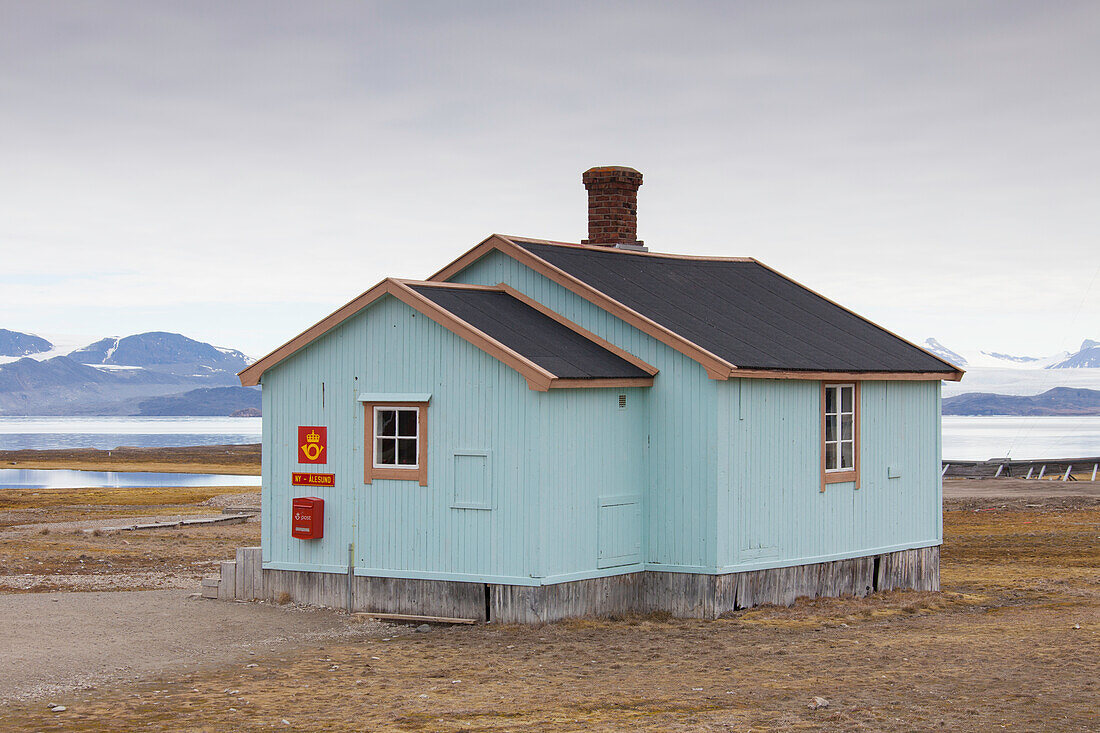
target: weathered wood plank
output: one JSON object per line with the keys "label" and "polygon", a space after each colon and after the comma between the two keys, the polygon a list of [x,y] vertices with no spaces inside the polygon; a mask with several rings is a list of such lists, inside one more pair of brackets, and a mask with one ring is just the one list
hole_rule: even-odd
{"label": "weathered wood plank", "polygon": [[477,624],[479,619],[445,617],[435,616],[409,614],[369,613],[357,612],[352,615],[356,617],[384,620],[453,624]]}

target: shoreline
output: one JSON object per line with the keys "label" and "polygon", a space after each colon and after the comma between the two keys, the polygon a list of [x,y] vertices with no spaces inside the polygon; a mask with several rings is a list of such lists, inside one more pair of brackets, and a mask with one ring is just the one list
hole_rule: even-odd
{"label": "shoreline", "polygon": [[143,448],[137,447],[122,447],[110,450],[88,449],[54,449],[40,450],[32,449],[0,451],[0,468],[15,469],[62,469],[84,471],[219,474],[260,476],[261,445],[257,444]]}

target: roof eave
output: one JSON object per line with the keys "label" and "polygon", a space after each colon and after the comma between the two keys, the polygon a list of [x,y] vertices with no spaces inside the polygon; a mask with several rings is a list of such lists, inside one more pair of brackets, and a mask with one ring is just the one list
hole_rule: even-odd
{"label": "roof eave", "polygon": [[860,381],[960,381],[964,373],[960,370],[949,372],[875,371],[830,371],[753,369],[733,368],[728,377],[732,379],[741,378],[829,381],[851,380]]}

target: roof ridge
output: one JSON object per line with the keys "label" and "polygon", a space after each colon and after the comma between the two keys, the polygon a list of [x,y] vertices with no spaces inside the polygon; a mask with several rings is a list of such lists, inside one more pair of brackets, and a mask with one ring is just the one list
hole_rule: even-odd
{"label": "roof ridge", "polygon": [[621,249],[611,246],[591,245],[534,238],[522,236],[494,234],[515,244],[526,243],[553,246],[558,246],[591,251],[671,259],[680,259],[713,262],[757,262],[753,257],[709,256]]}

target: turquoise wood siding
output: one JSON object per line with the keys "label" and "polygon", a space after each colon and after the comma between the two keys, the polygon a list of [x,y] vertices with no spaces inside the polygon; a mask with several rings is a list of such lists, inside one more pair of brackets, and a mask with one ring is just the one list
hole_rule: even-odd
{"label": "turquoise wood siding", "polygon": [[[264,561],[274,567],[346,572],[349,543],[355,543],[355,572],[368,575],[529,582],[539,566],[536,536],[528,529],[538,511],[538,464],[530,459],[541,451],[541,394],[530,391],[517,373],[388,295],[307,348],[264,374],[263,537]],[[364,431],[369,425],[357,396],[362,393],[431,393],[427,414],[428,486],[422,488],[415,481],[379,480],[364,485]],[[289,513],[291,497],[312,493],[325,498],[325,536],[319,542],[290,538]],[[295,446],[297,425],[327,425],[330,461],[327,466],[308,467],[296,464]],[[290,487],[290,472],[308,470],[336,473],[336,487],[323,489]],[[482,454],[489,487],[461,486],[472,477],[459,457]],[[456,489],[481,499],[491,508],[457,508],[472,502],[456,501]]]}
{"label": "turquoise wood siding", "polygon": [[[505,282],[660,369],[653,387],[640,392],[649,420],[637,437],[646,441],[648,476],[644,480],[642,516],[646,569],[715,573],[865,555],[882,550],[928,546],[941,542],[939,461],[940,445],[939,382],[863,382],[861,398],[862,488],[856,492],[853,484],[831,484],[823,495],[820,491],[820,382],[789,380],[710,380],[703,369],[694,362],[500,252],[492,252],[451,279],[459,282],[488,285]],[[886,478],[891,465],[901,472],[899,478]]]}
{"label": "turquoise wood siding", "polygon": [[[493,285],[504,282],[654,366],[660,370],[652,387],[638,391],[648,422],[633,425],[635,440],[647,442],[646,476],[640,480],[643,497],[642,517],[646,563],[653,569],[706,571],[717,564],[716,540],[717,444],[717,385],[698,364],[500,252],[492,252],[453,277],[453,281],[472,284]],[[583,466],[587,470],[599,469],[594,461]],[[598,392],[603,390],[580,390],[576,392]]]}
{"label": "turquoise wood siding", "polygon": [[[615,573],[641,570],[643,542],[641,511],[647,490],[646,427],[648,422],[645,389],[585,389],[551,390],[543,399],[547,407],[545,466],[542,483],[544,510],[540,518],[547,582],[557,582],[609,574],[601,569],[614,568]],[[625,408],[619,409],[619,395],[625,396]],[[600,507],[620,507],[606,512]]]}
{"label": "turquoise wood siding", "polygon": [[[265,567],[346,573],[351,545],[355,573],[362,575],[538,585],[641,570],[717,573],[813,562],[938,544],[941,539],[939,460],[939,382],[863,382],[861,396],[861,488],[837,483],[820,492],[820,382],[786,380],[711,380],[698,364],[499,252],[493,252],[454,277],[457,282],[492,285],[503,281],[660,369],[651,388],[530,390],[522,376],[394,298],[385,297],[263,375],[263,554]],[[428,486],[392,479],[363,483],[364,436],[369,427],[359,395],[427,393]],[[290,537],[290,499],[308,494],[326,499],[324,539],[306,542]],[[297,464],[297,426],[327,426],[329,462],[321,467]],[[291,487],[293,471],[336,473],[335,488]]]}
{"label": "turquoise wood siding", "polygon": [[[530,391],[522,376],[397,300],[385,297],[323,338],[264,374],[263,534],[264,561],[267,567],[347,572],[349,542],[354,544],[355,572],[361,575],[537,584],[548,576],[582,576],[598,569],[598,507],[601,497],[644,494],[644,389],[605,389]],[[370,429],[359,394],[431,393],[427,415],[428,485],[423,488],[413,481],[379,480],[364,485],[364,430]],[[325,499],[325,537],[307,542],[290,537],[289,514],[292,497],[313,494]],[[327,425],[330,462],[322,467],[296,464],[297,426]],[[291,487],[290,472],[313,471],[337,474],[334,488]],[[627,394],[627,409],[618,409],[618,394]]]}
{"label": "turquoise wood siding", "polygon": [[940,503],[939,382],[862,382],[860,403],[861,479],[858,491],[853,482],[830,484],[820,492],[820,382],[746,379],[723,382],[719,388],[720,433],[723,452],[720,468],[719,509],[719,568],[721,572],[807,563],[938,544],[942,539]]}

